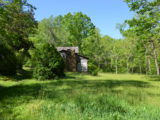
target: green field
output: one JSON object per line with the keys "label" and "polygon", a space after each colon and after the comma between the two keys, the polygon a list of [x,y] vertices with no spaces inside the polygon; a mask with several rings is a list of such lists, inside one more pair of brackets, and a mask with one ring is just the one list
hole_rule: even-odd
{"label": "green field", "polygon": [[42,81],[38,81],[33,79],[29,76],[3,77],[2,75],[0,78],[0,120],[160,120],[160,81],[159,77],[153,76],[138,75],[122,74],[117,75],[113,74],[102,73],[97,76],[92,76],[84,74],[74,73],[67,73],[66,78],[57,80]]}

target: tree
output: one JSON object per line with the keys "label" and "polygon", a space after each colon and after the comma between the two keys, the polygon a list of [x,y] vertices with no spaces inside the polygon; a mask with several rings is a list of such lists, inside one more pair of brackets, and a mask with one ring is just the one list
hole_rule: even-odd
{"label": "tree", "polygon": [[53,47],[55,46],[48,43],[44,43],[43,45],[35,50],[34,59],[33,57],[34,61],[34,77],[40,80],[50,79],[54,79],[56,77],[63,77],[64,75],[64,63],[63,59],[60,54],[56,49],[57,48]]}
{"label": "tree", "polygon": [[[29,35],[34,33],[37,23],[34,18],[34,10],[35,8],[25,0],[12,0],[14,1],[5,2],[6,4],[2,7],[0,9],[0,33],[1,43],[9,48],[9,50],[13,51],[16,56],[17,62],[16,60],[18,66],[15,68],[20,69],[22,69],[23,61],[24,63],[24,58],[27,56],[29,56],[28,51],[33,45],[31,41],[29,41]],[[1,2],[4,2],[4,1],[1,0]]]}
{"label": "tree", "polygon": [[140,46],[145,49],[143,53],[146,57],[146,61],[148,61],[146,66],[148,66],[149,71],[151,71],[150,64],[150,62],[149,62],[151,58],[154,59],[154,62],[157,75],[159,75],[160,74],[159,67],[159,57],[160,59],[159,53],[158,55],[160,45],[159,42],[159,36],[160,38],[159,29],[160,24],[159,21],[160,15],[160,11],[159,7],[160,3],[158,0],[148,1],[150,0],[138,0],[134,1],[130,0],[125,0],[128,5],[131,8],[129,9],[136,12],[136,16],[133,19],[129,20],[126,21],[130,28],[129,29],[133,32],[139,37],[139,44],[143,46]]}
{"label": "tree", "polygon": [[74,14],[68,13],[68,14],[64,16],[63,23],[67,31],[69,31],[68,42],[70,46],[78,46],[80,48],[80,52],[83,48],[82,44],[84,40],[88,37],[93,36],[91,35],[95,35],[95,29],[96,31],[94,24],[92,23],[90,18],[86,15],[80,12]]}

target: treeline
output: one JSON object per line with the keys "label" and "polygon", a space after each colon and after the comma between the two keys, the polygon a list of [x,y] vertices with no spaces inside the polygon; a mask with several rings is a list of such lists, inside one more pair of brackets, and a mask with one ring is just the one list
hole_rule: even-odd
{"label": "treeline", "polygon": [[41,21],[37,22],[34,18],[34,10],[36,9],[25,0],[16,0],[5,2],[1,0],[0,15],[0,74],[8,73],[14,74],[24,66],[28,66],[34,69],[34,76],[39,79],[48,79],[64,75],[64,64],[63,60],[59,54],[56,50],[56,46],[78,46],[81,54],[89,57],[89,70],[92,74],[96,74],[98,70],[99,71],[117,73],[135,73],[159,75],[160,49],[159,50],[160,40],[160,25],[159,19],[160,17],[160,11],[159,6],[160,4],[158,0],[151,1],[147,0],[138,0],[134,1],[130,0],[125,0],[131,10],[135,12],[135,15],[133,19],[124,21],[124,24],[120,24],[117,26],[124,37],[121,39],[115,39],[108,36],[102,36],[98,28],[94,25],[89,16],[81,12],[73,13],[75,14],[69,13],[65,15],[54,17],[52,16]]}
{"label": "treeline", "polygon": [[[129,55],[128,53],[128,64],[129,62],[132,63],[128,65],[133,65],[132,69],[133,69],[134,72],[150,74],[155,74],[159,75],[160,73],[160,1],[158,0],[138,0],[134,1],[130,0],[125,0],[126,4],[127,3],[130,8],[130,10],[135,12],[135,16],[130,20],[126,20],[124,24],[119,27],[121,31],[121,32],[125,38],[125,40],[131,43],[131,46],[130,46],[132,53],[131,51]],[[124,25],[128,25],[128,29],[125,29]]]}
{"label": "treeline", "polygon": [[112,62],[114,65],[114,72],[119,73],[138,73],[142,74],[159,75],[160,73],[160,1],[158,0],[134,0],[136,1],[130,0],[125,0],[125,1],[130,9],[132,11],[136,14],[135,15],[132,19],[128,20],[127,20],[122,24],[118,24],[117,27],[123,35],[123,39],[121,40],[115,40],[115,43],[111,45],[113,45],[112,50],[108,53],[111,53],[110,61],[112,67]]}

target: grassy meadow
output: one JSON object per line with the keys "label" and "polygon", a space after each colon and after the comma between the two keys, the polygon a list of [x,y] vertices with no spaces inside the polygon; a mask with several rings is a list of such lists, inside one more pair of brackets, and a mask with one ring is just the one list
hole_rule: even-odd
{"label": "grassy meadow", "polygon": [[25,75],[18,75],[14,77],[0,77],[0,120],[160,120],[160,81],[159,77],[153,76],[122,74],[115,75],[115,74],[100,73],[98,76],[91,76],[86,74],[72,73],[67,73],[66,78],[54,80],[38,81],[32,78],[29,74],[29,72],[25,72]]}

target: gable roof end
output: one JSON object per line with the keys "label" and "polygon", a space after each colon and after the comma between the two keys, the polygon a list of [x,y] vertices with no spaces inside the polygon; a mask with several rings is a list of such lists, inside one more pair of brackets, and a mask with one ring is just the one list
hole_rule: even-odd
{"label": "gable roof end", "polygon": [[79,51],[78,47],[57,47],[57,50],[60,52],[61,51],[74,50],[75,50],[75,53],[79,53]]}

